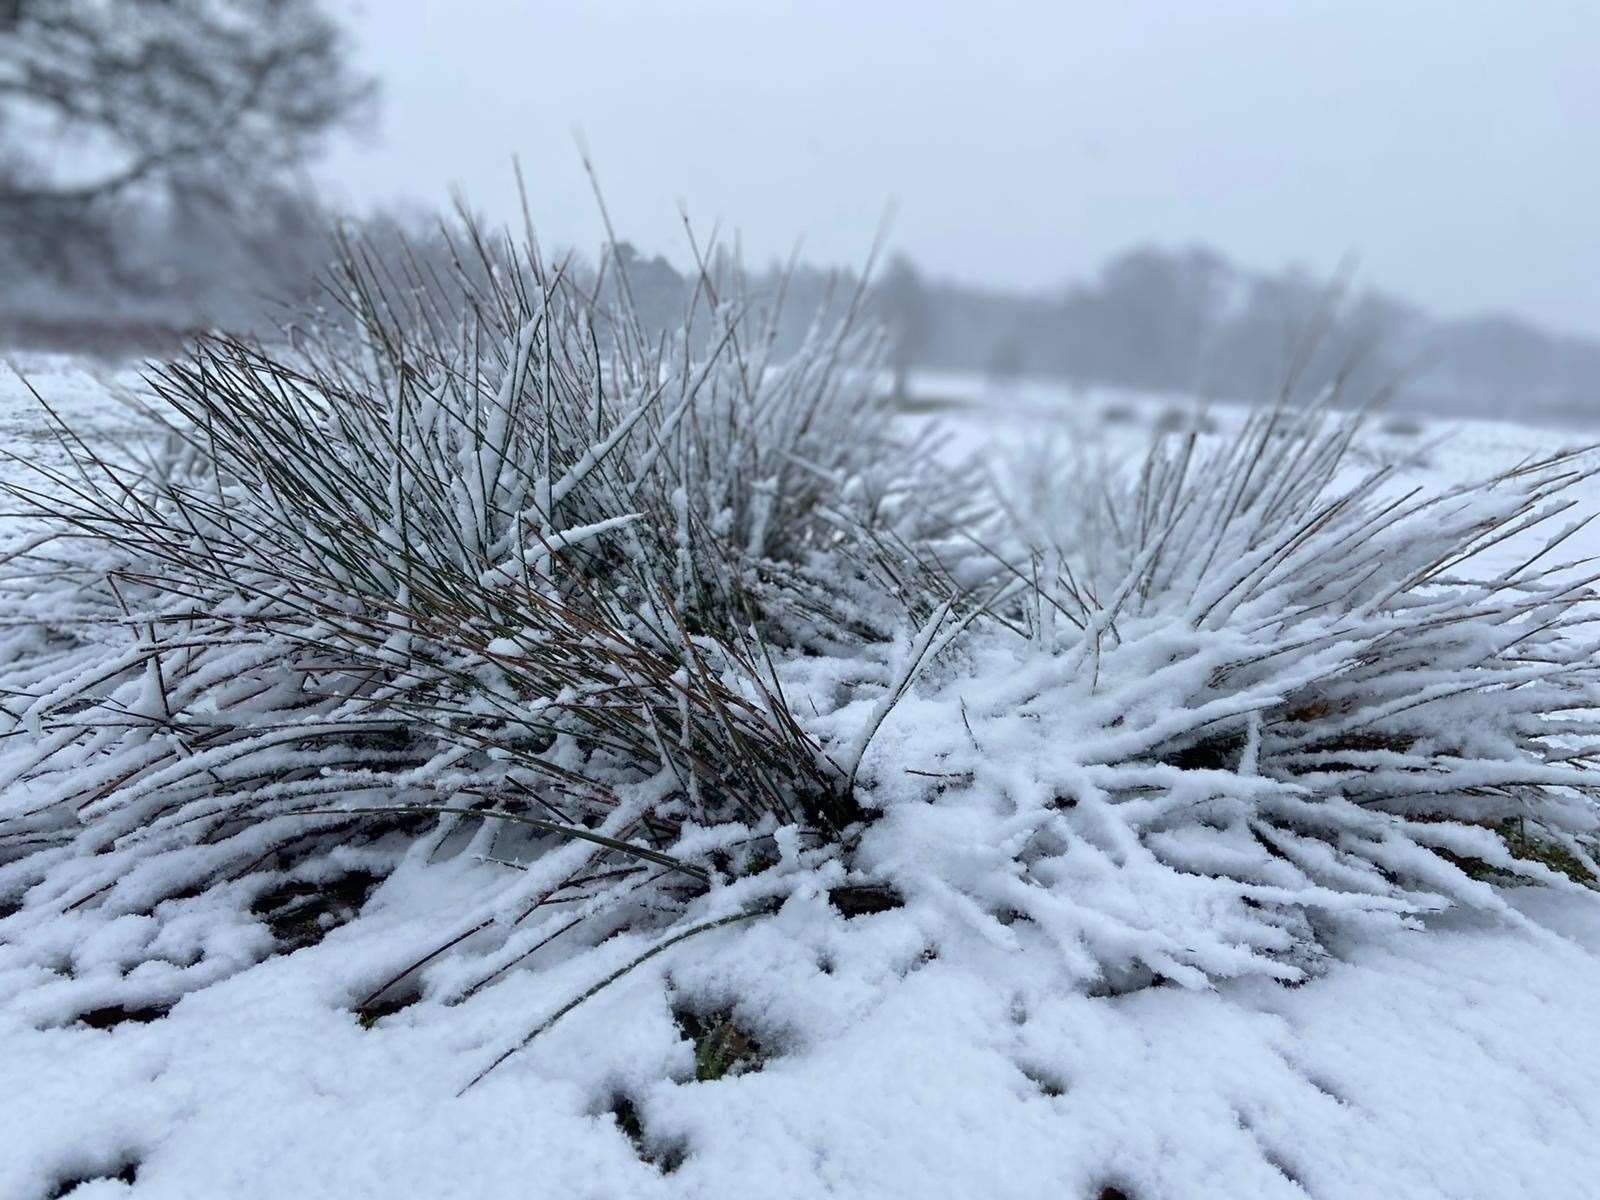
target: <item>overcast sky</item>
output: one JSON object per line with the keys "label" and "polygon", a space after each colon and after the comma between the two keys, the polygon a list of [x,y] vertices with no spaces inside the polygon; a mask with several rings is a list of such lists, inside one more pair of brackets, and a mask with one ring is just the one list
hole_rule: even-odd
{"label": "overcast sky", "polygon": [[599,231],[573,142],[575,125],[590,143],[621,236],[677,257],[680,199],[700,226],[720,218],[757,262],[788,251],[798,235],[815,261],[860,262],[888,201],[898,202],[893,241],[933,273],[1006,286],[1049,286],[1088,272],[1109,253],[1134,242],[1207,243],[1246,264],[1271,268],[1295,261],[1329,273],[1346,253],[1358,255],[1361,279],[1450,314],[1504,309],[1562,328],[1600,334],[1600,8],[1593,0],[1167,0],[970,0],[339,0],[384,95],[377,131],[332,153],[322,172],[349,201],[442,200],[455,183],[495,218],[514,215],[511,155],[522,157],[545,240],[593,246]]}

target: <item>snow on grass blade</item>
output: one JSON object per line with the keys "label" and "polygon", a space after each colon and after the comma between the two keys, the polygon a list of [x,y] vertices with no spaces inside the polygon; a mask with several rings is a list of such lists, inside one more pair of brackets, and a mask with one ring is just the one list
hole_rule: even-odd
{"label": "snow on grass blade", "polygon": [[[1399,487],[1383,469],[1361,473],[1346,458],[1358,420],[1280,408],[1252,417],[1235,439],[1207,447],[1192,438],[1158,443],[1142,467],[1067,496],[1020,488],[1006,499],[1017,525],[998,568],[1029,587],[996,613],[1007,621],[967,640],[965,655],[898,705],[861,774],[885,818],[863,836],[860,866],[1010,945],[1046,947],[1088,984],[1118,988],[1165,978],[1192,985],[1249,972],[1295,981],[1315,969],[1340,931],[1411,920],[1455,904],[1513,917],[1495,884],[1528,880],[1563,886],[1594,880],[1600,785],[1590,750],[1600,732],[1600,649],[1593,567],[1544,568],[1521,552],[1502,570],[1492,556],[1509,534],[1521,538],[1570,508],[1566,490],[1595,471],[1591,456],[1567,451],[1434,496]],[[1533,830],[1526,841],[1507,840],[1507,828]]]}
{"label": "snow on grass blade", "polygon": [[771,911],[770,905],[701,922],[675,932],[619,967],[558,1009],[516,1043],[502,1052],[467,1082],[458,1094],[464,1094],[519,1051],[524,1049],[563,1017],[633,970],[681,942],[707,932],[753,919]]}
{"label": "snow on grass blade", "polygon": [[[478,262],[446,281],[352,251],[336,288],[352,319],[290,353],[214,336],[151,376],[165,449],[145,463],[114,461],[62,429],[74,463],[12,493],[53,531],[7,557],[0,636],[0,888],[6,933],[47,967],[51,944],[133,917],[158,929],[206,927],[286,888],[452,862],[482,884],[472,903],[385,949],[353,993],[460,1004],[529,964],[591,951],[617,932],[674,945],[709,906],[853,893],[881,903],[832,905],[840,921],[887,913],[991,952],[1048,955],[1068,986],[1114,991],[1169,980],[1198,987],[1235,975],[1302,981],[1347,935],[1465,905],[1514,920],[1503,885],[1594,881],[1600,692],[1592,569],[1551,561],[1573,532],[1571,488],[1593,470],[1583,453],[1562,453],[1435,495],[1352,465],[1358,422],[1280,406],[1250,418],[1235,438],[1162,440],[1136,469],[999,471],[988,492],[926,437],[902,438],[874,397],[875,337],[825,314],[795,357],[769,361],[775,317],[739,285],[705,272],[680,327],[647,335],[623,285],[612,308],[549,263],[468,232]],[[236,940],[231,955],[153,957],[130,1004],[165,1004],[248,959]]]}
{"label": "snow on grass blade", "polygon": [[496,880],[484,905],[520,925],[530,896],[586,869],[671,870],[636,899],[638,913],[671,913],[705,886],[776,859],[757,847],[786,826],[835,841],[860,817],[849,773],[790,707],[782,677],[788,661],[822,644],[861,658],[862,687],[873,689],[902,627],[925,601],[883,588],[884,564],[940,519],[935,502],[909,503],[933,464],[899,440],[875,394],[877,335],[822,313],[808,342],[784,363],[767,361],[777,312],[716,300],[745,288],[707,273],[681,328],[645,338],[632,311],[609,308],[535,255],[467,230],[477,261],[446,280],[350,247],[334,286],[349,319],[287,353],[216,335],[151,373],[150,419],[165,447],[147,463],[114,461],[61,427],[73,465],[11,492],[59,535],[10,558],[0,679],[14,749],[0,766],[11,784],[0,830],[0,894],[21,900],[24,924],[71,912],[175,914],[211,891],[309,867],[354,842],[395,863],[435,817],[442,846],[459,813],[500,828],[467,836],[473,853],[540,864],[524,878]]}

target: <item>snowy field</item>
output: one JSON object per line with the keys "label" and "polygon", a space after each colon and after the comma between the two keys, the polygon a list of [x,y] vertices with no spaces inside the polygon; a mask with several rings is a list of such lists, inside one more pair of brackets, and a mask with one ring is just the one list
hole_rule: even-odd
{"label": "snowy field", "polygon": [[[821,891],[795,894],[771,920],[729,925],[674,946],[585,1001],[469,1091],[462,1089],[504,1050],[639,953],[626,936],[507,978],[449,1009],[428,999],[365,1023],[351,1009],[412,950],[467,921],[509,868],[461,855],[433,865],[416,853],[350,912],[321,914],[326,937],[291,954],[265,957],[273,938],[263,922],[242,917],[185,931],[131,914],[91,929],[66,920],[46,949],[0,946],[0,1198],[44,1200],[81,1179],[73,1197],[328,1199],[764,1197],[1159,1200],[1584,1197],[1600,1195],[1599,894],[1527,887],[1501,889],[1509,909],[1497,916],[1457,912],[1349,939],[1322,975],[1293,987],[1259,977],[1095,995],[1064,987],[1054,966],[967,916],[961,898],[846,917]],[[1124,455],[1172,417],[1175,401],[1098,394],[1074,400],[1029,388],[1000,415],[989,407],[943,414],[967,445],[993,440],[992,470],[1022,449],[1054,438],[1090,457]],[[1355,452],[1364,463],[1395,463],[1398,482],[1446,486],[1577,440],[1510,424],[1389,422],[1377,417]],[[24,363],[39,390],[86,434],[125,449],[134,427],[97,379],[61,359]],[[676,996],[716,997],[755,1043],[751,1069],[702,1082]],[[18,458],[61,461],[15,375],[0,377],[0,440]],[[131,1002],[159,959],[200,953],[220,964],[217,982],[165,1007]],[[986,854],[982,831],[961,847],[903,844],[903,855]],[[1600,510],[1600,484],[1588,479],[1576,489],[1583,511]],[[892,714],[884,738],[905,738],[916,706]],[[1496,546],[1494,564],[1528,557],[1537,544]],[[1570,555],[1600,553],[1600,536],[1584,531]],[[1239,414],[1220,406],[1209,417],[1226,428]]]}
{"label": "snowy field", "polygon": [[0,360],[0,452],[0,479],[32,487],[40,482],[24,463],[60,469],[70,461],[29,386],[70,426],[92,438],[99,453],[136,450],[141,427],[137,416],[115,397],[121,392],[139,387],[141,373],[134,367],[115,368],[60,354],[11,354]]}

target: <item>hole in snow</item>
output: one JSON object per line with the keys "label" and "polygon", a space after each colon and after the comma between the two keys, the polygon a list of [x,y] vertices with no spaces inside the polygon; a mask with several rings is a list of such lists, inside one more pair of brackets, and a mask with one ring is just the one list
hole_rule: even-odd
{"label": "hole in snow", "polygon": [[1095,1200],[1134,1200],[1131,1193],[1115,1185],[1107,1184],[1095,1195]]}
{"label": "hole in snow", "polygon": [[694,1046],[695,1078],[697,1082],[710,1082],[760,1070],[771,1055],[755,1036],[737,1023],[732,1013],[725,1011],[704,1015],[685,1008],[674,1012],[675,1021],[682,1037]]}
{"label": "hole in snow", "polygon": [[618,1093],[611,1100],[605,1111],[613,1120],[620,1132],[627,1137],[637,1157],[642,1161],[654,1167],[663,1174],[670,1174],[679,1168],[687,1158],[687,1144],[679,1139],[664,1140],[652,1138],[645,1129],[636,1105],[626,1094]]}
{"label": "hole in snow", "polygon": [[165,1017],[174,1006],[170,1003],[132,1007],[109,1005],[82,1012],[74,1019],[77,1023],[96,1029],[109,1029],[125,1024],[141,1024],[150,1023]]}
{"label": "hole in snow", "polygon": [[1052,1098],[1064,1095],[1068,1089],[1066,1079],[1059,1071],[1033,1063],[1019,1063],[1016,1067],[1044,1097]]}
{"label": "hole in snow", "polygon": [[110,1170],[83,1174],[71,1174],[60,1179],[45,1195],[46,1200],[60,1200],[71,1195],[82,1185],[106,1180],[119,1182],[131,1186],[136,1182],[138,1162],[128,1158]]}
{"label": "hole in snow", "polygon": [[422,997],[420,984],[413,978],[408,977],[384,989],[365,1004],[352,1010],[362,1028],[371,1030],[381,1019],[395,1014],[417,1003]]}
{"label": "hole in snow", "polygon": [[1113,999],[1163,985],[1167,980],[1139,963],[1126,967],[1103,967],[1101,977],[1087,990],[1088,997],[1098,999]]}
{"label": "hole in snow", "polygon": [[318,943],[333,929],[354,919],[380,881],[376,875],[361,870],[324,882],[297,880],[286,881],[264,891],[252,902],[251,911],[264,920],[282,952],[287,953]]}
{"label": "hole in snow", "polygon": [[1160,758],[1162,762],[1179,770],[1190,771],[1229,771],[1236,767],[1245,748],[1246,740],[1242,733],[1231,733],[1199,740],[1169,751]]}
{"label": "hole in snow", "polygon": [[846,919],[879,913],[902,907],[905,900],[895,889],[886,885],[869,884],[865,885],[847,885],[834,888],[828,894],[830,902]]}

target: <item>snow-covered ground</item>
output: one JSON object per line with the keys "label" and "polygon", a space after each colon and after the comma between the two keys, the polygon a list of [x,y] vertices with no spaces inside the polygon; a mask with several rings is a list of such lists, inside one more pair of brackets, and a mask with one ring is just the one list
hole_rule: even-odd
{"label": "snow-covered ground", "polygon": [[[1055,963],[1005,945],[958,919],[930,922],[926,905],[846,917],[821,894],[795,896],[774,918],[716,929],[668,949],[578,1006],[473,1088],[461,1090],[499,1054],[642,951],[629,934],[521,973],[450,1008],[424,1000],[364,1026],[351,1007],[412,951],[448,933],[506,866],[460,859],[408,862],[318,944],[260,961],[271,935],[255,920],[206,930],[205,953],[243,968],[164,1012],[105,1011],[140,980],[142,960],[190,953],[178,934],[131,914],[86,935],[67,923],[46,956],[0,953],[0,1197],[39,1200],[80,1179],[79,1197],[575,1197],[1063,1197],[1189,1200],[1202,1197],[1493,1198],[1600,1195],[1600,1038],[1594,1035],[1594,998],[1600,995],[1600,895],[1517,887],[1504,892],[1522,922],[1459,913],[1430,919],[1427,928],[1352,937],[1324,975],[1295,988],[1257,979],[1092,996],[1064,986]],[[1006,409],[950,414],[963,439],[1013,448],[1059,437],[1087,455],[1121,455],[1170,417],[1173,400],[1101,395],[1053,398],[1032,389]],[[1478,475],[1577,439],[1503,423],[1417,426],[1377,419],[1358,453],[1399,465],[1400,478],[1437,486]],[[684,996],[712,1002],[762,1048],[757,1069],[701,1082],[679,1012]],[[30,370],[45,397],[111,446],[133,428],[95,380],[56,359]],[[0,438],[19,457],[55,454],[15,377],[0,378]],[[1584,509],[1600,509],[1600,485],[1586,480],[1576,491]],[[1584,532],[1571,555],[1600,552],[1600,536]],[[1238,414],[1220,406],[1209,418],[1226,426]]]}
{"label": "snow-covered ground", "polygon": [[[140,371],[135,367],[112,368],[105,365],[58,354],[19,354],[0,359],[0,447],[8,455],[49,466],[65,465],[67,458],[48,422],[42,418],[40,398],[68,424],[94,441],[98,448],[115,450],[142,430],[136,415],[116,399],[116,392],[140,385]],[[6,480],[24,481],[28,474],[8,461],[0,470]]]}

